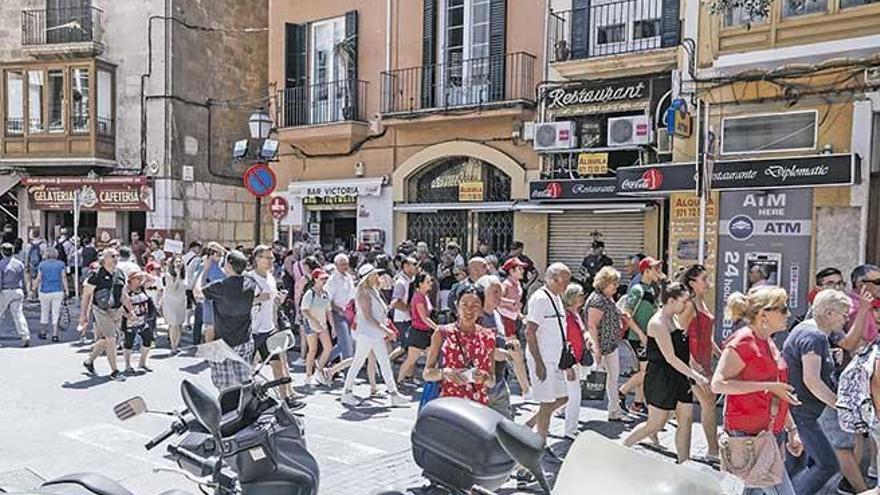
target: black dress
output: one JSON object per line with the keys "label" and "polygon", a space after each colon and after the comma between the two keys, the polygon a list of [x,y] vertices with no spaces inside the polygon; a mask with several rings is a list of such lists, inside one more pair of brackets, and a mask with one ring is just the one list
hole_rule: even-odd
{"label": "black dress", "polygon": [[[655,339],[648,336],[646,353],[648,362],[644,382],[645,397],[648,404],[663,410],[674,411],[678,403],[693,403],[690,380],[670,365],[663,356]],[[689,360],[689,348],[687,338],[682,329],[677,329],[670,334],[675,355],[686,364]]]}

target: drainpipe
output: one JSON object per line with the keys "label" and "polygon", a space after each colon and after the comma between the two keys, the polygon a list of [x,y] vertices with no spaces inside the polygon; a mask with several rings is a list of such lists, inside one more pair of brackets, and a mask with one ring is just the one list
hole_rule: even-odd
{"label": "drainpipe", "polygon": [[386,0],[386,33],[385,46],[386,44],[385,69],[386,72],[391,70],[391,61],[392,39],[392,0]]}

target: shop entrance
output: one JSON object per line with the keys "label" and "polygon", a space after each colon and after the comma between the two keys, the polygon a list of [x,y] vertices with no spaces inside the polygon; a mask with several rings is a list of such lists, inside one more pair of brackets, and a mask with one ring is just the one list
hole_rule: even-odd
{"label": "shop entrance", "polygon": [[355,209],[327,209],[309,212],[309,224],[310,234],[318,236],[321,247],[327,252],[331,252],[341,247],[348,251],[354,250],[356,246],[357,219]]}
{"label": "shop entrance", "polygon": [[[66,229],[69,235],[73,236],[74,230],[74,220],[72,211],[50,211],[44,213],[45,217],[46,233],[47,237],[51,240],[58,239],[62,228]],[[97,212],[91,211],[81,211],[78,232],[81,239],[87,237],[92,237],[96,235],[97,225]]]}
{"label": "shop entrance", "polygon": [[415,211],[407,214],[407,236],[410,240],[426,242],[431,250],[438,254],[449,242],[456,241],[466,253],[474,252],[480,240],[487,242],[491,250],[501,256],[507,252],[513,240],[513,214],[511,210],[511,178],[499,169],[489,163],[472,157],[457,156],[442,159],[426,167],[408,180],[408,196],[410,203],[423,205],[427,203],[437,206],[436,211],[426,212]]}
{"label": "shop entrance", "polygon": [[[14,237],[1,239],[5,242],[11,242],[18,237],[19,228],[17,219],[19,215],[18,208],[18,203],[14,193],[10,191],[0,195],[0,229],[7,225],[11,225],[13,229]],[[25,237],[27,234],[23,234]]]}

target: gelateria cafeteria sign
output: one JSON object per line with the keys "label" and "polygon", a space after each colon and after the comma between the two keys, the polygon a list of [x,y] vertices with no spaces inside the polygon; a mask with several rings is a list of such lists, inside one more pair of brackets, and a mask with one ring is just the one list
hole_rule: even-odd
{"label": "gelateria cafeteria sign", "polygon": [[603,105],[615,103],[640,101],[645,100],[650,96],[650,86],[647,80],[627,80],[629,81],[615,82],[600,85],[592,84],[587,84],[575,86],[563,86],[550,89],[545,94],[545,103],[548,110],[560,110],[572,107],[594,105]]}
{"label": "gelateria cafeteria sign", "polygon": [[78,191],[83,211],[152,211],[154,207],[153,187],[148,177],[138,176],[129,177],[107,177],[95,178],[73,177],[32,177],[23,179],[22,183],[27,189],[31,208],[39,210],[60,210],[69,211],[73,209],[74,199]]}
{"label": "gelateria cafeteria sign", "polygon": [[530,183],[530,200],[535,201],[557,201],[614,198],[617,192],[617,180],[612,178],[606,179],[598,179],[566,180],[535,181]]}

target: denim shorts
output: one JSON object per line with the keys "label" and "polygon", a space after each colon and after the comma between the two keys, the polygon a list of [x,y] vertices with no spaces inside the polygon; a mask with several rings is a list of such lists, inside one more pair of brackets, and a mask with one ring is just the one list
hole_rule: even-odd
{"label": "denim shorts", "polygon": [[311,335],[315,335],[316,333],[312,328],[309,322],[308,318],[303,317],[302,320],[302,326],[304,334],[304,335],[308,336]]}
{"label": "denim shorts", "polygon": [[839,450],[851,450],[855,448],[855,434],[846,432],[841,429],[838,419],[837,409],[833,408],[827,406],[818,419],[818,422],[833,447]]}

